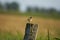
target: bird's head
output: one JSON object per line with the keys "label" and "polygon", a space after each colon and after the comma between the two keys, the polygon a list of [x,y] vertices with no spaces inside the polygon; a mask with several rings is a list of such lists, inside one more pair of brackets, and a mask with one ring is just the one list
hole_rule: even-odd
{"label": "bird's head", "polygon": [[32,17],[29,18],[32,19]]}

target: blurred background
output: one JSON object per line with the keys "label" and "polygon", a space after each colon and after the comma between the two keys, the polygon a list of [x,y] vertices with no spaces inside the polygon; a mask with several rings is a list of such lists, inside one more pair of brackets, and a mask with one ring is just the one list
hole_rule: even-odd
{"label": "blurred background", "polygon": [[[56,18],[57,17],[59,19],[60,16],[60,5],[59,5],[60,3],[59,2],[60,2],[60,0],[0,0],[0,12],[8,12],[9,11],[9,12],[15,12],[14,14],[16,14],[16,12],[19,12],[19,13],[17,13],[17,14],[20,14],[20,13],[28,13],[29,14],[30,13],[31,14],[32,13],[33,14],[34,13],[34,16],[36,14],[37,16],[40,15],[41,16],[42,15],[46,16],[46,15],[51,17],[55,17]],[[0,13],[1,15],[2,13]],[[11,13],[9,13],[10,15]],[[28,12],[29,12],[29,13]]]}
{"label": "blurred background", "polygon": [[11,10],[9,11],[13,10],[12,11],[16,10],[20,11],[27,12],[27,10],[33,12],[38,12],[36,11],[41,12],[42,12],[42,11],[46,13],[47,12],[56,11],[54,12],[59,12],[60,10],[60,4],[59,6],[60,2],[59,4],[60,0],[0,0],[0,9],[4,10],[2,11],[6,11]]}
{"label": "blurred background", "polygon": [[[60,40],[60,30],[59,32],[60,28],[60,7],[59,3],[60,5],[60,0],[0,0],[0,40],[23,40],[25,32],[25,26],[27,25],[25,25],[27,22],[28,17],[32,16],[33,18],[32,24],[33,23],[40,25],[39,26],[37,35],[37,39],[35,40]],[[50,31],[47,30],[48,28],[49,30]]]}

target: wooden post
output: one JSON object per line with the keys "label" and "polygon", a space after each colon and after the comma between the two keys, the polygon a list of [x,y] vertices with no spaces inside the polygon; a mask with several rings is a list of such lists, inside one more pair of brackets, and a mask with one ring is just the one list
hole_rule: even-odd
{"label": "wooden post", "polygon": [[36,38],[36,34],[38,26],[37,24],[27,23],[26,26],[25,31],[24,40],[35,40]]}

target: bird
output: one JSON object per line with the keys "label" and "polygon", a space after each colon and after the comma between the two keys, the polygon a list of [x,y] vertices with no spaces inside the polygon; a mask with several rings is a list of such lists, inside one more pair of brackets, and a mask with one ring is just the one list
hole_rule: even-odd
{"label": "bird", "polygon": [[31,23],[32,21],[32,17],[30,17],[27,19],[28,23]]}

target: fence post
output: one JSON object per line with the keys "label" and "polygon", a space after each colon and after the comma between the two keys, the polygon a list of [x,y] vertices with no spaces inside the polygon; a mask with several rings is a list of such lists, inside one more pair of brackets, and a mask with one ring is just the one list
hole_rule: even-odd
{"label": "fence post", "polygon": [[38,27],[38,25],[37,24],[27,23],[26,26],[25,31],[24,40],[35,40],[36,38],[36,34]]}

